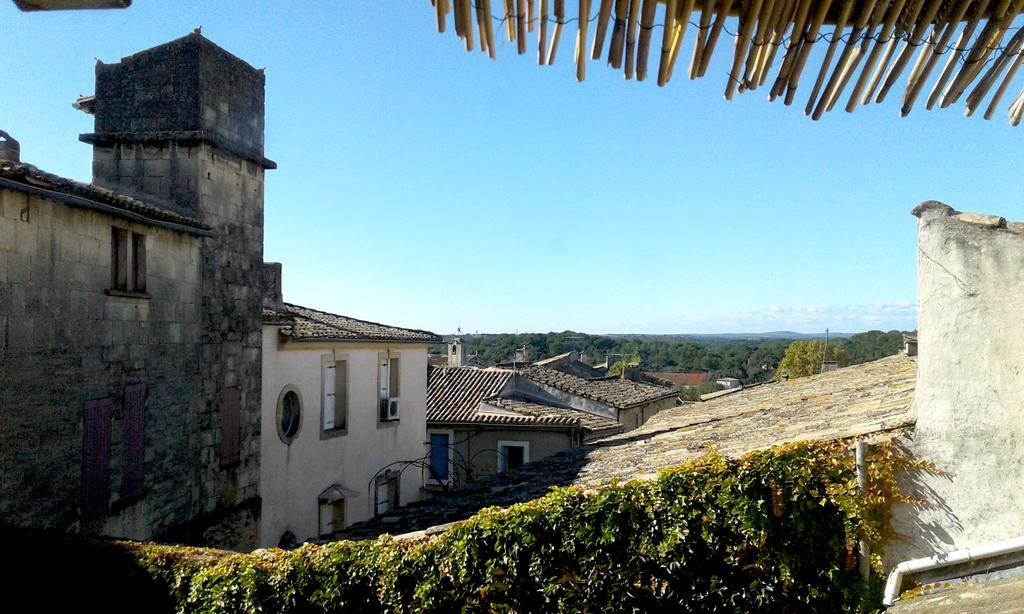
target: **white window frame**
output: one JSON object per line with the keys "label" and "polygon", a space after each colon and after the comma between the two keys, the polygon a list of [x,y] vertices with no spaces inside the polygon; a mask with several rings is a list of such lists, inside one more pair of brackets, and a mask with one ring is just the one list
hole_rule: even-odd
{"label": "white window frame", "polygon": [[497,441],[497,460],[498,472],[501,473],[508,471],[507,464],[507,453],[505,449],[509,447],[523,447],[523,463],[524,465],[530,462],[529,450],[530,446],[528,441],[502,440]]}
{"label": "white window frame", "polygon": [[[454,472],[453,454],[454,448],[454,431],[447,429],[432,429],[427,432],[428,439],[426,444],[428,449],[428,467],[426,471],[426,479],[428,483],[442,485],[452,484]],[[438,480],[433,477],[431,472],[432,460],[430,455],[432,451],[432,435],[448,435],[448,448],[449,452],[448,459],[448,478],[443,480]]]}
{"label": "white window frame", "polygon": [[321,419],[322,431],[330,431],[334,430],[334,424],[336,381],[336,368],[333,354],[321,354]]}

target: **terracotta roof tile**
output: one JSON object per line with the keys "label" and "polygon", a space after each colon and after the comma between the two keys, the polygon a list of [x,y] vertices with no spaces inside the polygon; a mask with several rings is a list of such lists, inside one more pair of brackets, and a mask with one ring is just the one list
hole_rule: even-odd
{"label": "terracotta roof tile", "polygon": [[428,331],[401,328],[357,319],[286,303],[283,310],[263,307],[263,323],[285,326],[282,331],[290,340],[299,341],[383,341],[436,343],[440,341],[440,337]]}
{"label": "terracotta roof tile", "polygon": [[617,377],[610,377],[594,379],[587,379],[558,371],[541,367],[533,367],[523,370],[523,375],[538,383],[547,385],[560,390],[581,396],[607,404],[618,409],[623,409],[676,395],[677,391],[671,388],[644,383],[635,382]]}
{"label": "terracotta roof tile", "polygon": [[30,188],[36,188],[62,195],[94,202],[102,206],[112,214],[120,214],[141,221],[165,222],[209,233],[210,228],[196,219],[179,214],[166,208],[115,192],[109,189],[81,182],[45,172],[30,164],[2,160],[0,164],[0,177]]}

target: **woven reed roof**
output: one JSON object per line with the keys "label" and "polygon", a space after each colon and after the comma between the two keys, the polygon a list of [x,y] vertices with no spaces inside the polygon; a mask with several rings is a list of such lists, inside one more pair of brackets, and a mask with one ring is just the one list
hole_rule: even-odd
{"label": "woven reed roof", "polygon": [[[1018,126],[1024,116],[1024,91],[1010,89],[1024,57],[1024,28],[1010,26],[1024,10],[1024,0],[577,0],[431,0],[440,33],[452,27],[470,51],[477,48],[495,58],[498,36],[514,43],[519,54],[535,49],[539,65],[553,65],[560,49],[576,64],[577,80],[584,81],[588,61],[606,58],[609,66],[623,71],[626,79],[652,80],[663,86],[674,77],[704,77],[724,31],[734,51],[724,93],[728,101],[736,94],[759,89],[789,105],[796,101],[797,91],[808,92],[804,113],[816,120],[839,107],[849,112],[871,101],[882,103],[897,86],[902,86],[902,115],[906,116],[919,100],[927,108],[945,108],[963,99],[968,117],[982,108],[985,119],[991,119],[1007,92],[1018,92],[1007,111],[1011,125]],[[826,49],[819,66],[807,63],[812,49]]]}

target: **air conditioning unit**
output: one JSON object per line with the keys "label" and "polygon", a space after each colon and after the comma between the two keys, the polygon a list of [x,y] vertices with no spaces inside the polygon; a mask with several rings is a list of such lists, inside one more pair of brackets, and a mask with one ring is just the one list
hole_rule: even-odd
{"label": "air conditioning unit", "polygon": [[400,416],[399,411],[399,399],[395,398],[391,398],[388,402],[387,415],[387,420],[398,420]]}

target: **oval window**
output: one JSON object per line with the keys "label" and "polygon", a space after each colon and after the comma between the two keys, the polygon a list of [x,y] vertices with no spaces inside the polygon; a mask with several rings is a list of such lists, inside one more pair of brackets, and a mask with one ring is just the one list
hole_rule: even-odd
{"label": "oval window", "polygon": [[278,432],[279,436],[284,443],[289,444],[298,432],[301,416],[301,404],[298,394],[293,390],[287,390],[281,395],[278,407]]}

